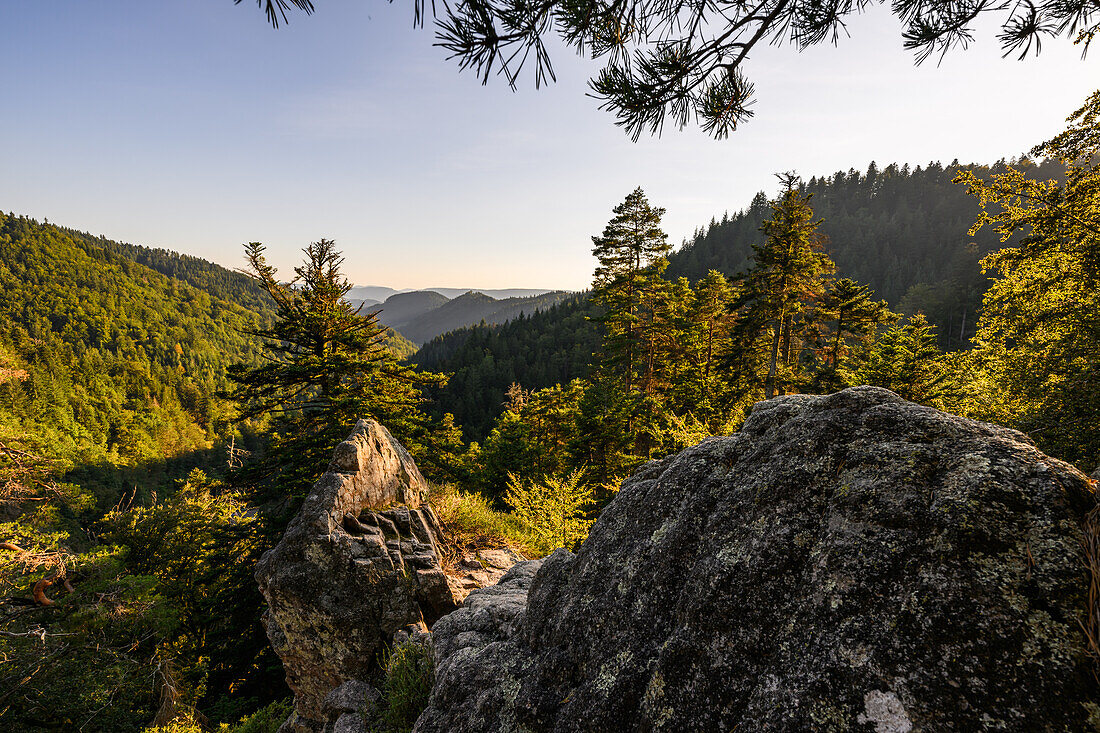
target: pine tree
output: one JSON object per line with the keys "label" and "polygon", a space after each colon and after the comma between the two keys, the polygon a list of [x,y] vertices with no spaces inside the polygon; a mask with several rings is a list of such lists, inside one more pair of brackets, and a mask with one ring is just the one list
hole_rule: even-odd
{"label": "pine tree", "polygon": [[767,374],[764,380],[764,391],[767,399],[783,392],[797,374],[801,339],[799,333],[808,305],[824,292],[824,278],[836,269],[823,248],[823,239],[816,231],[821,222],[815,219],[809,203],[812,194],[804,194],[799,190],[797,176],[785,174],[781,177],[783,188],[780,197],[772,203],[772,216],[760,226],[766,241],[754,246],[754,265],[745,279],[751,301],[751,319],[765,326],[770,341]]}
{"label": "pine tree", "polygon": [[640,186],[613,210],[614,216],[608,223],[600,237],[592,237],[593,251],[599,262],[594,275],[592,298],[606,312],[600,320],[605,329],[603,365],[619,374],[627,393],[633,391],[640,369],[639,362],[644,358],[640,351],[639,312],[667,264],[665,257],[669,251],[667,236],[659,227],[665,209],[651,207]]}
{"label": "pine tree", "polygon": [[401,364],[384,345],[387,335],[373,313],[363,315],[344,298],[352,286],[339,271],[344,260],[332,241],[323,239],[304,248],[306,258],[289,284],[278,281],[276,270],[266,262],[263,244],[253,242],[246,246],[247,273],[263,287],[276,303],[276,322],[270,327],[253,332],[266,340],[266,363],[258,367],[233,365],[228,372],[235,385],[228,395],[239,403],[241,417],[271,416],[274,420],[267,458],[246,467],[245,474],[254,486],[264,484],[263,500],[282,495],[300,498],[327,465],[333,446],[344,438],[359,418],[376,418],[413,450],[430,428],[421,410],[423,387],[442,384],[440,375],[419,372]]}

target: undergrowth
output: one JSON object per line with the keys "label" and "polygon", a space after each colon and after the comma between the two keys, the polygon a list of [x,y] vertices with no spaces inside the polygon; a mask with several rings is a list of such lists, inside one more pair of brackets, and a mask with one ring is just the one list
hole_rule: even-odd
{"label": "undergrowth", "polygon": [[434,651],[429,641],[409,641],[396,647],[384,656],[383,665],[385,672],[383,683],[383,706],[381,710],[381,728],[389,733],[408,733],[427,704],[435,678]]}
{"label": "undergrowth", "polygon": [[478,549],[509,548],[528,558],[542,557],[554,548],[544,548],[545,541],[512,514],[493,509],[489,500],[481,494],[462,492],[452,485],[432,486],[428,501],[445,529],[442,550],[444,566],[451,563],[465,551]]}
{"label": "undergrowth", "polygon": [[193,719],[180,719],[158,726],[146,728],[145,733],[218,733],[275,733],[292,712],[294,703],[293,697],[270,704],[243,718],[237,723],[232,725],[223,723],[216,728],[205,727]]}

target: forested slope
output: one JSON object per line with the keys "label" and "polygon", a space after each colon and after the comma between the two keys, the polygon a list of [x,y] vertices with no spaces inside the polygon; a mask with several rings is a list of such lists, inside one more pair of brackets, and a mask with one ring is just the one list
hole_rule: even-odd
{"label": "forested slope", "polygon": [[538,389],[585,375],[600,341],[596,325],[588,319],[594,312],[584,293],[529,315],[522,315],[501,325],[481,325],[461,329],[439,336],[425,344],[411,361],[428,370],[454,372],[448,384],[437,396],[438,402],[432,409],[439,415],[448,412],[458,416],[467,440],[482,440],[500,411],[509,387],[514,381],[529,389]]}
{"label": "forested slope", "polygon": [[[1003,245],[989,228],[971,237],[968,233],[980,210],[975,199],[953,181],[961,166],[956,163],[913,168],[892,164],[880,170],[873,162],[864,174],[854,170],[809,179],[802,189],[813,194],[811,201],[816,218],[824,220],[819,229],[828,239],[825,249],[837,264],[837,277],[848,277],[867,284],[896,310],[909,314],[922,311],[937,328],[941,349],[964,349],[973,335],[982,297],[989,283],[977,264],[981,257]],[[539,389],[585,375],[588,366],[582,353],[590,356],[598,343],[596,325],[586,320],[589,309],[578,300],[533,317],[501,326],[459,329],[426,343],[413,360],[428,368],[456,373],[439,397],[440,409],[454,414],[469,438],[480,439],[487,433],[513,380],[528,389]],[[770,212],[767,194],[760,192],[745,209],[711,222],[670,255],[667,277],[699,281],[711,268],[731,277],[748,270],[761,224]],[[1036,179],[1057,178],[1062,170],[1057,163],[1023,164]],[[1001,163],[977,170],[983,175],[1005,169]],[[545,364],[565,365],[551,370]],[[483,390],[487,399],[476,399]]]}
{"label": "forested slope", "polygon": [[[164,458],[204,446],[225,418],[209,397],[224,385],[227,364],[255,359],[255,339],[244,332],[259,325],[264,315],[143,265],[120,252],[141,255],[137,248],[83,235],[26,218],[0,214],[0,341],[10,368],[26,370],[26,379],[9,382],[2,392],[5,419],[51,443],[51,453],[83,462],[98,461],[119,464]],[[194,258],[187,258],[188,278],[210,283],[215,292],[242,294],[255,305],[264,301],[233,276],[220,278],[212,268],[194,268]]]}
{"label": "forested slope", "polygon": [[[1002,246],[993,230],[985,229],[972,236],[968,234],[979,213],[978,202],[952,181],[963,167],[956,162],[945,167],[937,163],[913,168],[891,164],[880,170],[873,162],[864,173],[853,170],[809,179],[803,190],[813,194],[812,204],[816,216],[823,221],[819,231],[828,237],[826,250],[837,265],[838,274],[867,284],[894,308],[910,314],[921,310],[938,329],[943,349],[964,348],[972,335],[982,295],[989,286],[977,263],[983,256]],[[768,213],[768,197],[761,191],[745,209],[711,222],[670,256],[669,277],[684,276],[695,282],[713,268],[730,276],[747,270],[754,242],[759,241],[759,226]],[[1057,163],[1023,164],[1033,177],[1041,179],[1057,178],[1064,171]],[[980,176],[1004,170],[1003,162],[988,168],[977,167]]]}

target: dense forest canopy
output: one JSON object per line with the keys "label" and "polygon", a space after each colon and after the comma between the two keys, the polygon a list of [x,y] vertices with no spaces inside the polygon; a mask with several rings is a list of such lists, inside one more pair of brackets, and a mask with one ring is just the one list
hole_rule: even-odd
{"label": "dense forest canopy", "polygon": [[[225,385],[228,364],[255,360],[255,339],[246,333],[270,317],[271,307],[232,273],[214,277],[213,266],[195,258],[174,258],[149,250],[108,241],[16,216],[0,214],[0,344],[14,365],[27,371],[28,379],[7,384],[4,396],[6,419],[16,427],[49,440],[56,452],[84,463],[103,461],[122,465],[162,459],[209,446],[213,437],[224,429],[228,417],[210,397]],[[170,276],[141,263],[140,259],[173,263]],[[260,308],[255,311],[236,302],[237,297]],[[207,284],[199,288],[188,281]]]}

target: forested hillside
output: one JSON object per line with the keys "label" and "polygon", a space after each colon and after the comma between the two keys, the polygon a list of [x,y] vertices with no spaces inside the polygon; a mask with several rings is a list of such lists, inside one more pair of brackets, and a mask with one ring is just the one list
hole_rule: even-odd
{"label": "forested hillside", "polygon": [[471,291],[450,300],[430,311],[416,316],[397,327],[400,333],[415,343],[422,343],[449,331],[481,323],[499,324],[553,305],[568,297],[569,293],[557,292],[527,297],[515,297],[497,300],[479,292]]}
{"label": "forested hillside", "polygon": [[[996,233],[986,228],[972,236],[968,233],[980,210],[977,201],[953,180],[963,166],[932,163],[926,167],[890,164],[883,169],[872,163],[864,173],[853,170],[812,178],[799,189],[808,194],[825,240],[824,248],[836,264],[838,277],[848,277],[867,285],[897,311],[910,315],[921,311],[935,328],[941,350],[965,349],[974,333],[989,278],[982,274],[979,259],[1002,246]],[[580,303],[498,328],[468,328],[445,334],[423,346],[414,359],[420,365],[456,374],[439,396],[440,409],[453,413],[471,440],[484,438],[511,382],[536,390],[587,375],[579,352],[598,344],[596,325],[577,315]],[[746,208],[713,221],[669,255],[667,277],[697,281],[712,269],[732,277],[751,268],[754,247],[761,239],[760,227],[770,214],[769,197],[761,191]],[[1036,179],[1057,178],[1064,168],[1052,160],[1037,165],[1022,160],[1020,166]],[[545,363],[572,365],[553,377],[544,367]],[[1004,171],[1003,162],[989,169],[977,168],[980,175]],[[477,401],[478,390],[485,390],[491,403]],[[515,345],[502,357],[504,342]],[[537,349],[519,347],[538,343]]]}
{"label": "forested hillside", "polygon": [[[165,253],[115,243],[20,217],[0,214],[0,341],[10,368],[24,370],[27,378],[9,383],[4,390],[4,419],[50,442],[53,452],[82,464],[101,462],[123,465],[174,456],[209,445],[213,436],[224,428],[227,417],[210,396],[226,386],[225,374],[228,364],[256,360],[256,341],[244,332],[257,327],[272,310],[247,279],[193,258],[174,258]],[[263,310],[255,311],[219,295],[238,296]],[[137,262],[142,259],[159,262],[172,277]],[[188,283],[207,283],[213,292]]]}
{"label": "forested hillside", "polygon": [[[232,720],[284,695],[281,671],[257,622],[261,600],[252,578],[252,565],[265,544],[255,508],[244,503],[239,489],[216,480],[266,445],[267,416],[248,419],[220,394],[232,386],[228,367],[256,368],[265,364],[264,339],[256,334],[278,317],[275,301],[254,279],[196,258],[117,242],[14,215],[0,214],[0,519],[0,617],[6,634],[0,660],[0,689],[8,693],[0,705],[0,729],[76,729],[99,731],[139,730],[158,717],[199,704],[213,720]],[[403,357],[413,353],[413,345],[391,330],[378,331],[378,346]],[[47,626],[51,637],[34,635]]]}
{"label": "forested hillside", "polygon": [[[977,201],[952,181],[964,167],[956,161],[945,167],[938,163],[913,168],[891,164],[881,169],[872,162],[864,174],[854,170],[810,179],[801,189],[811,195],[815,215],[822,220],[821,233],[827,237],[826,250],[837,265],[838,274],[867,284],[893,307],[908,314],[922,311],[937,328],[942,349],[965,348],[973,333],[982,296],[989,285],[977,262],[985,255],[1002,246],[996,233],[988,229],[968,234],[980,211]],[[768,197],[761,191],[746,208],[713,221],[669,257],[669,277],[684,276],[694,282],[712,268],[729,275],[745,272],[751,263],[752,245],[760,240],[759,227],[768,214]],[[1018,166],[1040,181],[1061,176],[1065,168],[1053,160],[1036,165],[1024,160]],[[980,176],[1005,171],[1004,161],[987,168],[976,167]]]}
{"label": "forested hillside", "polygon": [[599,347],[599,332],[590,318],[595,312],[584,293],[529,315],[522,315],[501,325],[481,325],[460,329],[437,337],[425,344],[412,359],[418,366],[435,371],[453,372],[447,386],[439,391],[432,412],[438,416],[448,413],[461,417],[458,421],[467,440],[482,440],[488,433],[505,400],[508,388],[514,382],[531,389],[538,389],[586,375],[594,353]]}

